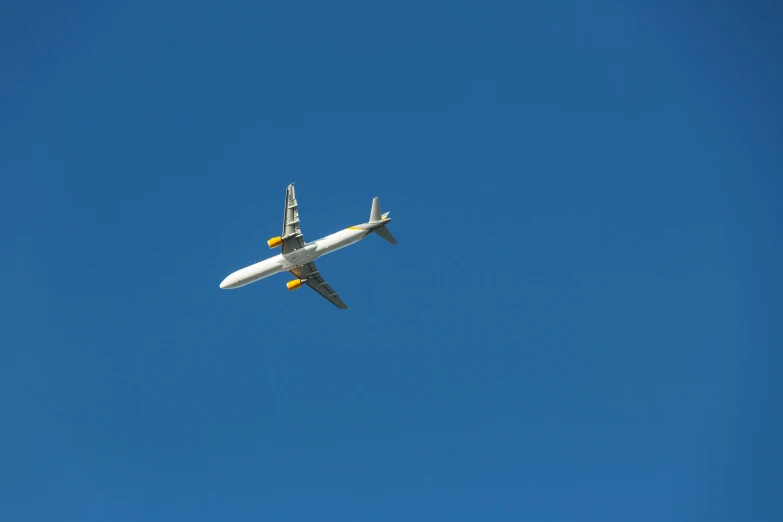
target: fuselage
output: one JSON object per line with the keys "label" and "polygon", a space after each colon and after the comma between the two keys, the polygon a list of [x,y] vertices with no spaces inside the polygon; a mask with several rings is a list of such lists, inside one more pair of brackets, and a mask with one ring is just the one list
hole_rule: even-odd
{"label": "fuselage", "polygon": [[376,228],[389,220],[384,220],[376,223],[365,223],[347,228],[306,244],[304,247],[289,253],[276,255],[259,262],[236,271],[225,278],[219,286],[223,289],[232,289],[241,287],[278,273],[288,271],[298,266],[304,265],[314,261],[320,257],[360,241]]}

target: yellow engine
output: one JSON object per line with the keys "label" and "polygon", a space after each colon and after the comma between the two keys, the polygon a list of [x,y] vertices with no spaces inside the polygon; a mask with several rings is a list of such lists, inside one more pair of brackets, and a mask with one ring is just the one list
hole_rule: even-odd
{"label": "yellow engine", "polygon": [[279,237],[274,237],[268,240],[268,244],[270,249],[276,248],[282,244],[282,238],[278,236]]}
{"label": "yellow engine", "polygon": [[299,288],[302,286],[302,282],[299,278],[295,280],[290,281],[286,284],[289,290],[294,290]]}

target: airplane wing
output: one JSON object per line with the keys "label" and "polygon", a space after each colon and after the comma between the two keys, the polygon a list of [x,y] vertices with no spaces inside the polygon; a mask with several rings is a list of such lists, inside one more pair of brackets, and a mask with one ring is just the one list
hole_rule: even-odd
{"label": "airplane wing", "polygon": [[322,296],[339,308],[344,309],[348,309],[348,307],[341,299],[328,283],[322,278],[314,262],[312,262],[302,266],[295,268],[289,271],[300,279],[306,279],[305,283]]}
{"label": "airplane wing", "polygon": [[[298,205],[295,196],[294,183],[287,186],[282,236],[282,253],[287,254],[306,246],[299,223]],[[348,307],[331,287],[321,276],[315,264],[311,263],[289,270],[292,274],[300,279],[306,279],[305,284],[309,286],[340,309],[348,309]]]}
{"label": "airplane wing", "polygon": [[287,187],[284,214],[283,228],[281,237],[283,242],[282,247],[282,253],[287,254],[305,246],[305,242],[300,227],[299,222],[298,205],[295,196],[294,184],[292,183]]}

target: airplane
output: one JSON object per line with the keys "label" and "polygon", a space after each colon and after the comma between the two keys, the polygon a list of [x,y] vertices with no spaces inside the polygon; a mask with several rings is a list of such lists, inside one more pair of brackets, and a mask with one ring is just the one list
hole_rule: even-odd
{"label": "airplane", "polygon": [[388,212],[381,214],[379,198],[375,197],[372,202],[369,222],[354,225],[307,244],[301,231],[297,202],[293,183],[287,186],[282,234],[267,241],[269,248],[282,247],[280,254],[234,272],[225,278],[220,284],[220,289],[235,289],[249,284],[278,273],[288,271],[297,278],[287,283],[288,290],[295,290],[306,284],[341,310],[349,308],[323,278],[315,264],[316,259],[358,242],[374,232],[391,244],[398,244],[396,239],[386,227],[391,220]]}

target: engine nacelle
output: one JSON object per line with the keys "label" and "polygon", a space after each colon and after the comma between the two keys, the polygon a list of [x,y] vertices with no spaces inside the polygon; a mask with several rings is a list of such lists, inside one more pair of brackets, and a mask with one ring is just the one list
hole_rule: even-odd
{"label": "engine nacelle", "polygon": [[298,279],[290,281],[286,284],[289,290],[293,290],[297,289],[301,287],[303,283],[301,279]]}
{"label": "engine nacelle", "polygon": [[282,244],[282,238],[278,236],[279,237],[274,237],[268,240],[268,245],[270,249],[276,248]]}

